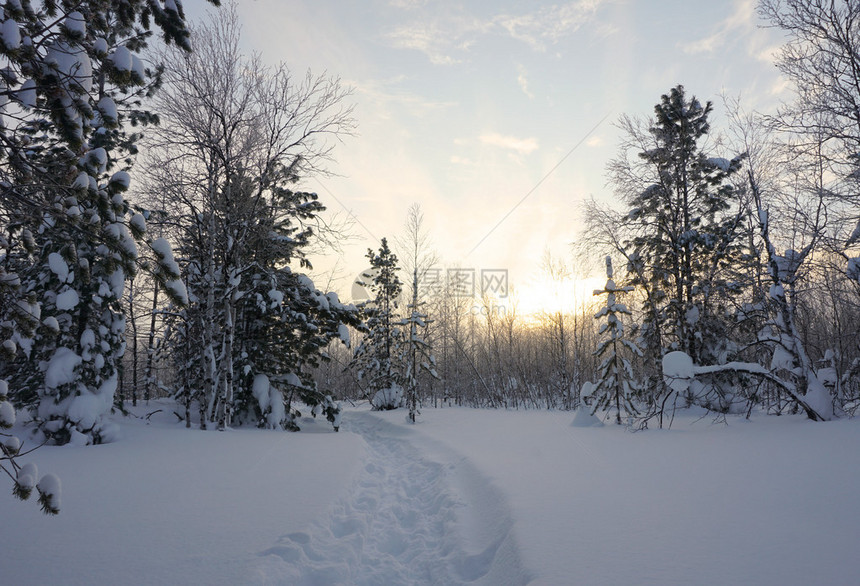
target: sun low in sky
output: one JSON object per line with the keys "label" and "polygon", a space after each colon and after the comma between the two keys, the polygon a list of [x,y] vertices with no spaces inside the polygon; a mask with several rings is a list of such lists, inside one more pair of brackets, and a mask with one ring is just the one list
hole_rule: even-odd
{"label": "sun low in sky", "polygon": [[[330,177],[310,178],[302,187],[317,192],[330,211],[353,219],[352,238],[344,241],[343,250],[313,259],[317,281],[327,282],[348,299],[353,278],[365,267],[367,248],[378,248],[380,238],[401,236],[409,205],[419,203],[442,269],[507,270],[512,289],[522,292],[524,305],[543,307],[540,257],[546,249],[574,264],[569,245],[580,236],[582,203],[589,198],[612,202],[616,197],[606,182],[605,165],[618,152],[619,132],[613,123],[623,114],[649,116],[663,93],[682,83],[690,95],[715,102],[714,130],[723,124],[721,94],[741,98],[747,109],[771,110],[782,98],[785,86],[772,62],[781,38],[774,30],[761,28],[753,0],[658,0],[492,1],[370,0],[362,3],[337,0],[259,0],[238,4],[245,44],[271,63],[285,61],[295,74],[326,72],[353,88],[357,133],[336,146]],[[595,266],[601,267],[602,252],[595,250]]]}

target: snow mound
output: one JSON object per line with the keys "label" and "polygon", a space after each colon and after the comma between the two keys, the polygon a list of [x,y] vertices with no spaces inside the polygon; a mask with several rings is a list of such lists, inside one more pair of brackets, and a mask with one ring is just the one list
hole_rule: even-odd
{"label": "snow mound", "polygon": [[694,365],[691,357],[684,352],[680,351],[668,352],[663,358],[662,363],[664,382],[674,391],[679,393],[687,390],[694,377]]}
{"label": "snow mound", "polygon": [[600,427],[604,426],[603,422],[598,417],[591,413],[590,409],[586,408],[581,408],[576,410],[574,417],[570,425],[572,427],[582,428],[593,427]]}

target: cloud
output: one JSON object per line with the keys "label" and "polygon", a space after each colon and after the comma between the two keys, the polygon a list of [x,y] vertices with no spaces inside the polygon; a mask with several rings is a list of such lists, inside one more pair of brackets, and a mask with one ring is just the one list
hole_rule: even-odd
{"label": "cloud", "polygon": [[498,133],[486,133],[479,137],[480,142],[487,145],[495,146],[515,151],[520,154],[528,154],[538,149],[538,140],[532,137],[523,139],[502,135]]}
{"label": "cloud", "polygon": [[453,154],[450,158],[450,162],[453,164],[471,166],[475,164],[471,159],[465,157],[461,157]]}
{"label": "cloud", "polygon": [[756,18],[756,0],[736,0],[734,11],[716,25],[709,36],[687,43],[681,44],[682,50],[689,54],[712,53],[726,44],[729,37],[739,31],[746,31],[755,30]]}
{"label": "cloud", "polygon": [[415,21],[397,27],[385,35],[394,48],[416,50],[424,53],[434,65],[451,65],[463,61],[462,55],[484,35],[500,33],[523,42],[540,51],[546,50],[547,44],[554,43],[580,29],[582,25],[592,20],[598,8],[606,0],[574,0],[563,4],[540,8],[533,11],[513,14],[500,13],[479,17],[467,12],[463,6],[426,6],[421,2],[405,0],[393,0],[395,5],[412,9],[417,13]]}
{"label": "cloud", "polygon": [[512,37],[528,44],[537,50],[545,50],[547,42],[552,43],[556,42],[562,38],[577,31],[581,26],[592,19],[603,0],[581,0],[555,6],[543,7],[537,11],[518,15],[499,15],[493,21]]}
{"label": "cloud", "polygon": [[368,80],[359,82],[351,81],[346,83],[351,87],[368,102],[377,107],[380,114],[383,118],[388,118],[391,108],[397,106],[405,108],[408,113],[414,116],[423,116],[433,111],[437,111],[456,106],[456,102],[448,101],[429,100],[421,96],[398,89],[398,85],[406,79],[403,75],[386,80]]}
{"label": "cloud", "polygon": [[518,64],[518,74],[517,81],[521,89],[526,96],[533,99],[535,96],[529,89],[528,85],[527,72],[524,66]]}
{"label": "cloud", "polygon": [[416,50],[425,54],[434,65],[448,65],[459,63],[460,59],[451,56],[448,52],[450,42],[442,38],[440,34],[426,25],[416,25],[400,27],[387,36],[395,48]]}
{"label": "cloud", "polygon": [[415,22],[399,26],[385,36],[395,48],[415,50],[423,52],[434,65],[449,65],[461,62],[461,58],[456,55],[465,51],[475,42],[474,38],[486,32],[491,25],[459,10],[437,10],[432,11],[421,11],[421,17]]}

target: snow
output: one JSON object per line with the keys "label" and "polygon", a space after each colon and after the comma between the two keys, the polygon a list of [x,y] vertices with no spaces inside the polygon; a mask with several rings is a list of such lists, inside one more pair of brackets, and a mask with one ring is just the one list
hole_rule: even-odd
{"label": "snow", "polygon": [[117,105],[112,98],[105,96],[99,100],[97,107],[103,118],[110,123],[116,123],[118,119]]}
{"label": "snow", "polygon": [[106,40],[102,37],[97,37],[93,43],[93,48],[95,52],[102,55],[107,53],[108,49],[108,45]]}
{"label": "snow", "polygon": [[79,189],[88,189],[90,186],[90,176],[85,172],[80,172],[72,184],[72,188]]}
{"label": "snow", "polygon": [[138,254],[137,246],[134,240],[131,236],[126,225],[120,222],[116,222],[106,226],[106,230],[114,239],[118,241],[122,249],[132,258],[137,258]]}
{"label": "snow", "polygon": [[587,381],[583,383],[580,393],[580,397],[584,400],[591,396],[597,388],[591,381]]}
{"label": "snow", "polygon": [[574,412],[574,416],[570,426],[575,427],[600,427],[604,425],[602,421],[595,415],[591,411],[588,407],[581,407]]}
{"label": "snow", "polygon": [[[82,161],[86,164],[91,165],[97,168],[99,173],[105,172],[107,166],[108,158],[106,150],[102,147],[98,147],[87,152]],[[96,182],[94,178],[90,177],[89,180],[92,183]]]}
{"label": "snow", "polygon": [[391,383],[390,387],[378,390],[374,395],[372,399],[372,404],[378,409],[389,409],[400,406],[403,401],[403,391],[402,387],[395,383]]}
{"label": "snow", "polygon": [[131,55],[131,60],[132,62],[131,69],[135,76],[141,80],[145,80],[145,67],[142,60],[135,55]]}
{"label": "snow", "polygon": [[365,405],[345,411],[341,433],[333,433],[327,422],[304,417],[298,434],[242,428],[225,432],[188,430],[172,414],[182,408],[166,399],[133,409],[136,417],[123,420],[123,439],[115,443],[91,447],[45,447],[26,457],[63,479],[63,510],[57,518],[44,517],[33,504],[0,497],[0,517],[8,528],[0,577],[3,583],[96,583],[520,585],[605,584],[856,584],[856,545],[860,536],[860,512],[855,495],[860,478],[860,423],[856,419],[814,424],[801,416],[733,418],[717,425],[700,413],[678,413],[672,429],[628,433],[622,426],[571,427],[571,412],[424,409],[418,424],[405,424],[404,411],[370,412]]}
{"label": "snow", "polygon": [[89,93],[92,88],[92,64],[83,47],[70,45],[63,40],[59,40],[50,46],[45,57],[45,63],[54,65],[64,85],[71,82],[69,86],[83,93]]}
{"label": "snow", "polygon": [[4,400],[0,402],[0,428],[8,428],[15,424],[16,418],[16,413],[14,407],[10,402]]}
{"label": "snow", "polygon": [[782,369],[792,371],[794,368],[794,355],[781,345],[783,344],[775,344],[773,350],[773,354],[770,366],[770,371],[776,371]]}
{"label": "snow", "polygon": [[276,289],[271,289],[267,294],[272,302],[274,308],[282,304],[284,296],[283,292]]}
{"label": "snow", "polygon": [[48,259],[49,268],[57,276],[61,283],[65,283],[67,281],[69,273],[69,267],[61,255],[54,252],[49,254]]}
{"label": "snow", "polygon": [[185,285],[180,279],[171,279],[166,282],[166,286],[171,292],[175,298],[176,298],[184,305],[188,305],[188,293]]}
{"label": "snow", "polygon": [[[122,299],[125,283],[125,274],[122,268],[117,267],[109,276],[111,291],[115,299]],[[134,242],[130,238],[124,241],[126,244],[130,243],[135,252],[132,256],[136,256],[136,247],[134,247]],[[120,224],[122,230],[125,231],[126,227]],[[126,250],[131,253],[130,247],[126,246]]]}
{"label": "snow", "polygon": [[257,400],[261,411],[265,412],[270,405],[269,396],[270,383],[268,377],[264,374],[257,374],[254,378],[252,386],[252,394]]}
{"label": "snow", "polygon": [[3,438],[3,447],[11,454],[16,454],[20,451],[21,444],[20,440],[14,436],[8,436]]}
{"label": "snow", "polygon": [[56,306],[58,310],[65,311],[73,309],[79,302],[79,297],[77,292],[73,289],[67,289],[56,296]]}
{"label": "snow", "polygon": [[6,19],[0,25],[0,38],[6,48],[11,50],[19,48],[21,41],[20,30],[17,22],[12,19]]}
{"label": "snow", "polygon": [[184,283],[178,278],[180,274],[179,266],[174,259],[172,249],[168,241],[163,238],[157,238],[149,244],[153,250],[159,257],[159,263],[168,276],[173,277],[166,280],[165,286],[172,292],[172,294],[184,304],[188,304],[188,294]]}
{"label": "snow", "polygon": [[169,243],[165,238],[157,238],[150,243],[152,250],[161,258],[160,263],[167,269],[168,273],[174,276],[178,276],[180,273],[179,268],[174,259],[172,248]]}
{"label": "snow", "polygon": [[116,69],[120,71],[131,71],[132,67],[132,54],[124,45],[119,45],[110,56],[110,59]]}
{"label": "snow", "polygon": [[143,215],[139,213],[135,213],[130,220],[130,224],[137,232],[142,233],[146,233],[146,223],[145,219]]}
{"label": "snow", "polygon": [[72,399],[67,411],[67,415],[70,421],[76,423],[79,429],[89,430],[93,428],[101,416],[106,411],[104,397],[95,395],[86,391],[83,391]]}
{"label": "snow", "polygon": [[860,281],[860,257],[853,257],[849,259],[847,265],[847,274],[851,279],[855,280]]}
{"label": "snow", "polygon": [[77,33],[83,36],[86,34],[86,26],[84,17],[79,11],[73,11],[68,14],[66,19],[63,24],[70,32]]}
{"label": "snow", "polygon": [[27,79],[22,85],[17,92],[17,98],[22,105],[28,108],[35,108],[37,101],[37,94],[35,81],[31,79]]}
{"label": "snow", "polygon": [[31,489],[35,487],[37,483],[38,473],[38,468],[36,464],[29,461],[28,463],[24,464],[18,474],[17,479],[17,483],[26,489]]}
{"label": "snow", "polygon": [[664,380],[667,386],[679,393],[687,390],[694,376],[694,367],[692,359],[689,355],[681,351],[674,351],[666,354],[662,360],[662,365]]}
{"label": "snow", "polygon": [[350,347],[350,333],[348,327],[344,324],[339,324],[338,329],[338,336],[341,341],[345,346]]}
{"label": "snow", "polygon": [[[176,404],[153,402],[136,412],[142,419],[123,420],[123,438],[118,442],[86,447],[44,447],[25,458],[54,473],[63,483],[63,509],[57,517],[46,517],[33,502],[15,501],[4,488],[0,503],[0,513],[4,526],[4,561],[0,569],[0,584],[207,584],[214,585],[279,583],[265,572],[268,553],[282,535],[304,531],[349,489],[364,460],[365,443],[352,432],[333,433],[328,422],[300,421],[306,432],[292,433],[251,429],[201,432],[176,423]],[[146,426],[142,417],[160,409]]]}
{"label": "snow", "polygon": [[38,491],[48,500],[50,508],[55,510],[59,510],[61,505],[61,481],[57,476],[51,473],[47,473],[39,481],[37,485]]}
{"label": "snow", "polygon": [[122,190],[126,190],[129,188],[131,179],[129,173],[125,171],[118,171],[111,176],[110,183],[115,186]]}
{"label": "snow", "polygon": [[722,158],[716,157],[718,158],[709,158],[708,162],[723,171],[727,171],[730,169],[731,163],[728,159]]}
{"label": "snow", "polygon": [[45,384],[47,388],[54,389],[64,384],[70,383],[76,381],[76,376],[75,369],[81,364],[81,357],[76,354],[69,348],[59,347],[54,353],[47,366],[45,377]]}

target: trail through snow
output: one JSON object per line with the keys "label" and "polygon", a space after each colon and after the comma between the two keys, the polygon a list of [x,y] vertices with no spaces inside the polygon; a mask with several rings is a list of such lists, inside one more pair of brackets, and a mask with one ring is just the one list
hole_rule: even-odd
{"label": "trail through snow", "polygon": [[359,434],[368,445],[366,462],[349,494],[335,504],[328,517],[316,523],[306,532],[295,532],[281,537],[276,545],[260,553],[257,576],[260,583],[286,583],[306,586],[346,584],[365,585],[392,584],[509,584],[513,586],[528,583],[531,578],[522,566],[512,530],[510,511],[500,493],[462,456],[438,443],[422,438],[420,448],[413,443],[415,438],[405,427],[393,425],[370,413],[352,412],[344,419],[344,429]]}

